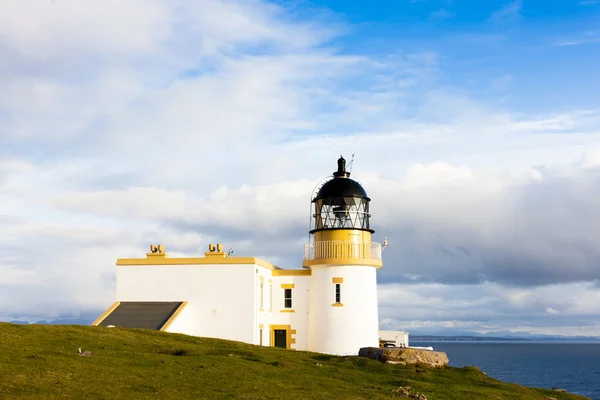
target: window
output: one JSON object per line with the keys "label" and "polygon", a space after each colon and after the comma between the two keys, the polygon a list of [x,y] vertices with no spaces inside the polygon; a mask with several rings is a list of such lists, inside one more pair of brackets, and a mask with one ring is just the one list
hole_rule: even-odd
{"label": "window", "polygon": [[292,307],[292,290],[291,288],[287,288],[285,289],[284,290],[284,308],[291,309]]}
{"label": "window", "polygon": [[292,310],[293,305],[292,298],[292,291],[294,287],[294,283],[283,283],[285,284],[281,284],[281,288],[284,290],[283,295],[284,300],[283,304],[283,308],[279,311],[284,312],[294,312],[293,308]]}
{"label": "window", "polygon": [[262,347],[263,343],[263,329],[260,329],[259,334],[259,343]]}
{"label": "window", "polygon": [[331,306],[338,307],[343,307],[343,305],[341,301],[341,287],[344,281],[343,277],[332,277],[332,282],[334,286],[334,302]]}
{"label": "window", "polygon": [[260,306],[260,310],[263,310],[264,300],[264,282],[261,281],[260,284],[260,301],[259,299]]}

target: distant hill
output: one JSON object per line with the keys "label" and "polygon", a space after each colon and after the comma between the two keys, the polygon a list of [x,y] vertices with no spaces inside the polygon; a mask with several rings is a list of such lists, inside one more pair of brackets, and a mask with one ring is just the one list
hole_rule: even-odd
{"label": "distant hill", "polygon": [[[542,400],[550,397],[564,400],[585,398],[574,395],[504,383],[489,377],[475,367],[430,369],[412,366],[391,365],[360,357],[342,357],[250,345],[244,343],[144,330],[82,326],[24,325],[0,323],[0,399],[74,398],[97,399],[103,398],[132,400],[152,398],[163,399],[381,399],[400,397],[405,390],[414,395],[421,392],[428,399],[487,399]],[[78,356],[78,346],[92,354],[86,357]]]}
{"label": "distant hill", "polygon": [[409,340],[416,341],[450,341],[448,340],[457,341],[512,341],[531,340],[535,340],[530,338],[508,337],[504,337],[464,336],[443,336],[421,335],[422,336],[411,335]]}
{"label": "distant hill", "polygon": [[[40,320],[33,323],[39,325],[84,325],[89,326],[94,321],[86,318],[71,318],[69,319],[60,319],[48,321],[44,320]],[[15,324],[27,325],[30,323],[26,321],[19,321],[17,320],[8,322]]]}
{"label": "distant hill", "polygon": [[421,331],[416,330],[410,332],[410,340],[571,340],[600,341],[600,337],[596,336],[576,336],[556,335],[534,334],[526,332],[496,331],[483,334],[478,332],[470,331],[464,331],[448,329],[441,329],[443,330]]}

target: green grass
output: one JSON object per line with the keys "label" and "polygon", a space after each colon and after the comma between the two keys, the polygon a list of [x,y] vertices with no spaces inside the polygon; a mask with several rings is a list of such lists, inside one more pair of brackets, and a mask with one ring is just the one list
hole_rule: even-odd
{"label": "green grass", "polygon": [[[397,396],[393,389],[403,386],[426,395],[429,400],[444,399],[545,399],[550,396],[559,399],[584,399],[577,396],[505,383],[489,378],[476,367],[431,369],[385,364],[361,357],[336,357],[313,353],[260,347],[236,342],[179,335],[146,330],[74,326],[20,325],[0,323],[0,398],[136,399],[383,399]],[[94,353],[91,357],[78,357],[77,346]]]}

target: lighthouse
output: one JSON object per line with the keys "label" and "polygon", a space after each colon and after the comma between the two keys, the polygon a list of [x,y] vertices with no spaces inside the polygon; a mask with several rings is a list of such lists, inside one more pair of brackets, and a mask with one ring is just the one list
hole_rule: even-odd
{"label": "lighthouse", "polygon": [[308,350],[323,353],[342,355],[355,355],[361,347],[378,347],[379,340],[378,327],[378,309],[376,271],[382,267],[381,254],[381,245],[370,240],[374,230],[370,228],[369,197],[361,185],[350,177],[344,157],[339,157],[337,171],[333,173],[333,178],[324,183],[312,200],[314,212],[311,219],[310,242],[305,247],[303,267],[311,270],[308,324]]}
{"label": "lighthouse", "polygon": [[170,257],[164,245],[151,245],[146,257],[117,259],[116,300],[92,325],[150,329],[197,336],[226,339],[259,345],[340,355],[355,355],[364,347],[378,347],[380,337],[408,346],[408,335],[403,332],[378,331],[378,313],[376,271],[382,267],[380,244],[370,241],[374,232],[370,227],[369,198],[361,185],[350,177],[342,156],[332,177],[322,185],[312,199],[310,241],[304,247],[303,268],[282,268],[263,259],[226,252],[223,244],[208,244],[208,251],[201,255],[182,257]]}

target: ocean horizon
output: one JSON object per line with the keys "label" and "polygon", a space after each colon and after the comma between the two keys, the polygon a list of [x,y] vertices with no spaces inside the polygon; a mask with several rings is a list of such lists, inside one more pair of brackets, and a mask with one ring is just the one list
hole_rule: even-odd
{"label": "ocean horizon", "polygon": [[586,396],[593,400],[600,400],[600,345],[599,341],[567,340],[534,340],[484,341],[442,340],[425,341],[411,340],[413,346],[433,347],[434,351],[442,351],[448,355],[450,365],[455,367],[476,366],[491,377],[506,382],[548,389],[555,387],[566,389],[570,393]]}

